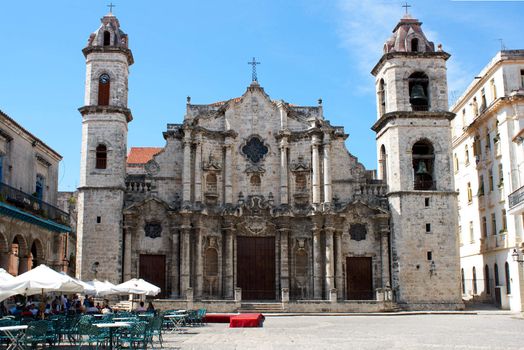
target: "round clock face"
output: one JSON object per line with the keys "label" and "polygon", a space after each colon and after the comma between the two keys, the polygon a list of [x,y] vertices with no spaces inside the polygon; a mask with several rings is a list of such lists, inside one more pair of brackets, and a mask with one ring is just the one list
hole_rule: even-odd
{"label": "round clock face", "polygon": [[102,84],[106,84],[108,83],[110,79],[109,75],[105,74],[102,74],[99,79]]}

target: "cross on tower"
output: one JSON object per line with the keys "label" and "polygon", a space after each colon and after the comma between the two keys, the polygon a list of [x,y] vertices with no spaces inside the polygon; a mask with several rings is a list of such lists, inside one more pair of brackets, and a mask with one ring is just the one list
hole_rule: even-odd
{"label": "cross on tower", "polygon": [[112,2],[108,5],[106,6],[110,8],[110,13],[112,13],[113,6],[114,7],[116,7],[116,5],[113,5]]}
{"label": "cross on tower", "polygon": [[408,8],[413,6],[409,5],[408,4],[406,1],[404,5],[401,6],[405,8],[405,13],[407,16],[408,12]]}
{"label": "cross on tower", "polygon": [[261,63],[259,62],[257,62],[254,56],[251,62],[248,62],[249,65],[252,65],[252,81],[259,81],[257,80],[256,65],[259,64]]}

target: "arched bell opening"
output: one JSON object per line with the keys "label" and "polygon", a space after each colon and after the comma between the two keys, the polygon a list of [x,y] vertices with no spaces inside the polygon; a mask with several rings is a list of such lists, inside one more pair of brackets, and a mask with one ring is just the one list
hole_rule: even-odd
{"label": "arched bell opening", "polygon": [[414,190],[432,190],[436,189],[434,178],[434,158],[435,158],[433,145],[428,140],[421,140],[414,144],[412,149],[414,180]]}
{"label": "arched bell opening", "polygon": [[411,105],[413,111],[429,111],[429,101],[428,88],[429,80],[426,74],[422,72],[415,72],[408,77],[409,91],[409,101]]}

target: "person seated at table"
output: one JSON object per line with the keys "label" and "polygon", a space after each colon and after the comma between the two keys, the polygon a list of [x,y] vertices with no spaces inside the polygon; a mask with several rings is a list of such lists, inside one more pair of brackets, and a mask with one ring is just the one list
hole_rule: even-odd
{"label": "person seated at table", "polygon": [[9,309],[9,313],[14,316],[21,314],[22,310],[22,304],[18,302],[17,302]]}
{"label": "person seated at table", "polygon": [[104,303],[102,307],[101,311],[103,314],[112,313],[113,310],[112,309],[109,305],[109,303],[108,299],[104,299]]}
{"label": "person seated at table", "polygon": [[135,311],[140,312],[148,311],[147,310],[145,306],[144,301],[140,301],[139,305],[135,310]]}
{"label": "person seated at table", "polygon": [[77,314],[81,314],[85,313],[85,309],[80,301],[80,300],[77,299],[75,303],[72,305],[71,310],[72,310]]}
{"label": "person seated at table", "polygon": [[99,309],[95,306],[94,305],[92,302],[88,302],[88,305],[86,309],[86,313],[88,314],[92,314],[99,313]]}
{"label": "person seated at table", "polygon": [[155,312],[155,309],[153,304],[152,301],[149,301],[147,308],[147,311],[150,312]]}
{"label": "person seated at table", "polygon": [[[30,307],[24,306],[20,314],[21,317],[31,317],[35,316],[38,310],[37,309],[35,313],[32,312],[32,310],[28,308]],[[33,306],[34,308],[34,303]]]}

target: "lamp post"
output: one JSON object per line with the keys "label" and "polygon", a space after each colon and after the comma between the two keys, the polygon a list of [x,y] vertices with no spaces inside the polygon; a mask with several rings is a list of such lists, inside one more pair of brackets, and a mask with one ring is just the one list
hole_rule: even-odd
{"label": "lamp post", "polygon": [[516,248],[513,250],[512,257],[514,262],[523,263],[524,263],[524,259],[519,259],[520,255]]}

